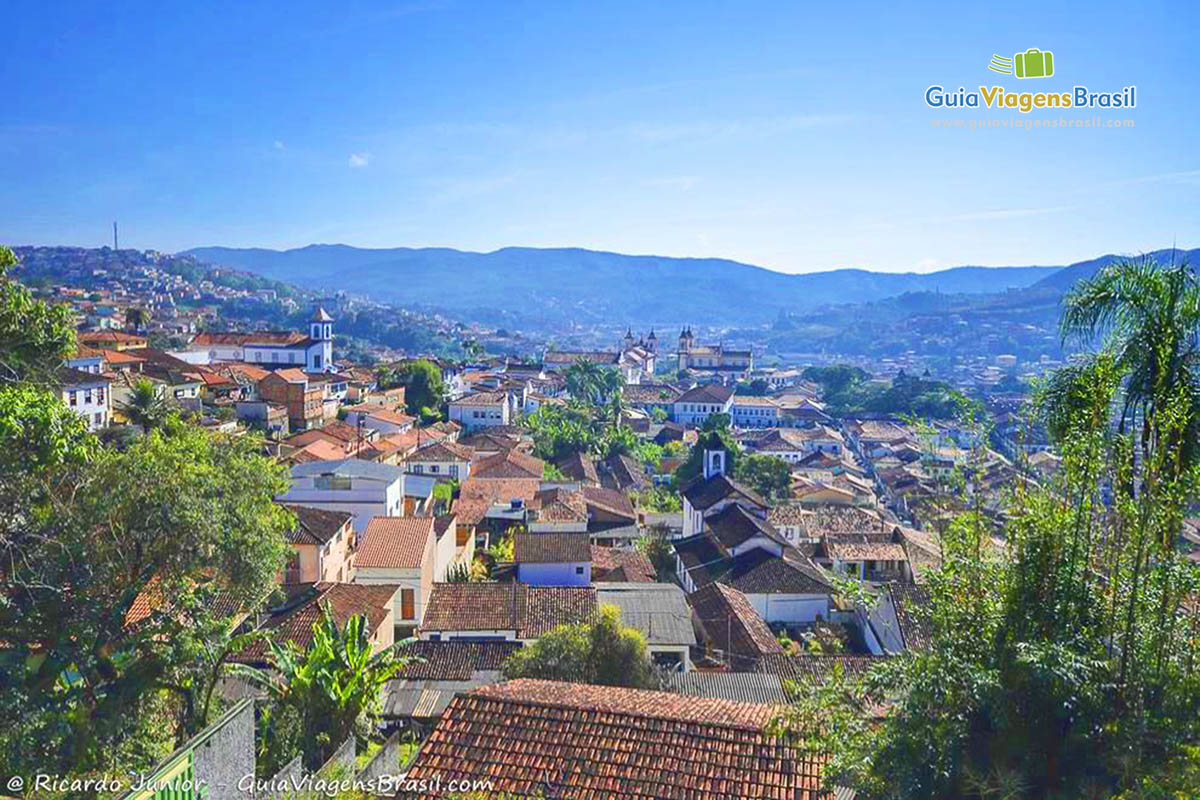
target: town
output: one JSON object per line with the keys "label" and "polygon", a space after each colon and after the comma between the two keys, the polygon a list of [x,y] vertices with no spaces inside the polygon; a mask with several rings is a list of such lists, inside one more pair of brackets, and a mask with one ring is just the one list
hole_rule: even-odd
{"label": "town", "polygon": [[[28,367],[47,353],[5,366],[48,387],[81,428],[77,435],[129,459],[187,435],[231,444],[245,461],[273,465],[279,481],[240,488],[237,503],[274,506],[275,521],[243,531],[259,583],[244,587],[223,559],[197,558],[181,569],[167,553],[149,553],[124,566],[118,586],[91,586],[108,606],[98,634],[134,650],[187,628],[219,630],[204,678],[185,692],[189,708],[202,691],[208,713],[191,712],[163,752],[162,775],[220,776],[243,768],[263,779],[344,771],[364,787],[401,773],[416,781],[446,774],[499,781],[498,789],[522,793],[548,779],[539,769],[487,766],[515,745],[509,731],[532,706],[558,720],[553,736],[574,736],[574,719],[604,712],[604,736],[654,751],[669,734],[707,795],[719,795],[728,775],[703,768],[706,739],[742,729],[736,755],[762,764],[745,778],[817,798],[828,756],[798,757],[768,732],[777,709],[931,647],[929,575],[941,572],[951,529],[964,514],[976,521],[980,545],[999,557],[1020,517],[1019,496],[1063,485],[1064,459],[1026,381],[984,381],[970,395],[898,365],[879,375],[848,364],[759,367],[754,350],[701,339],[692,329],[626,331],[606,347],[572,350],[546,344],[535,357],[474,352],[456,360],[432,353],[354,360],[340,350],[344,298],[309,297],[301,329],[234,330],[222,309],[267,290],[224,288],[156,269],[154,253],[136,257],[150,263],[132,272],[69,271],[33,295],[16,278],[32,272],[12,257],[5,286],[23,318],[60,313],[62,360],[45,374]],[[358,676],[364,687],[332,731],[282,690],[346,645],[387,665]],[[602,786],[604,769],[624,769],[615,743],[588,749],[589,770],[552,779],[571,796]],[[1184,559],[1200,563],[1200,524],[1185,523],[1176,544]],[[35,620],[39,593],[29,588],[11,610]],[[35,654],[55,647],[32,631],[20,646]],[[211,301],[202,315],[180,310],[177,297]],[[31,580],[14,566],[4,573],[10,592]],[[191,669],[158,655],[160,675]],[[239,751],[222,764],[211,763],[210,748]],[[100,675],[81,677],[91,691],[115,679]],[[666,727],[649,730],[636,721],[647,713]],[[878,700],[865,718],[887,714],[888,701]],[[1012,368],[1016,358],[1002,355],[994,369]],[[52,626],[45,636],[84,635]]]}

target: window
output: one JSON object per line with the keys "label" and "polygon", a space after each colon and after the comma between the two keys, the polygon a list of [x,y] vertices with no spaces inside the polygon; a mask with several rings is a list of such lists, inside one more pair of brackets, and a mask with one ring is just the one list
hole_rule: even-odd
{"label": "window", "polygon": [[73,407],[77,405],[77,393],[74,389],[69,392],[69,405]]}
{"label": "window", "polygon": [[405,588],[401,590],[401,615],[403,619],[410,620],[415,618],[415,593],[413,589]]}
{"label": "window", "polygon": [[452,464],[449,468],[449,473],[451,477],[456,478],[459,476],[459,468],[457,464]]}
{"label": "window", "polygon": [[92,404],[92,394],[91,390],[84,390],[84,404]]}
{"label": "window", "polygon": [[422,464],[411,464],[413,474],[422,474],[424,468]]}
{"label": "window", "polygon": [[584,567],[582,566],[576,566],[575,569],[575,574],[578,575],[583,575],[584,573]]}
{"label": "window", "polygon": [[99,426],[103,426],[103,413],[97,412],[94,416],[95,425]]}
{"label": "window", "polygon": [[272,362],[278,362],[279,360],[279,354],[277,351],[273,351],[271,355],[272,355]]}
{"label": "window", "polygon": [[436,475],[439,471],[439,466],[437,465],[431,465],[430,468],[430,472]]}
{"label": "window", "polygon": [[96,402],[100,404],[104,404],[104,389],[99,387],[96,391]]}

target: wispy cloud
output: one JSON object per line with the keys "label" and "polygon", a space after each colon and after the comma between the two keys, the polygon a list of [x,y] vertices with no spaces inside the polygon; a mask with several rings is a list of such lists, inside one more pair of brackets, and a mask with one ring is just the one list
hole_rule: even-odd
{"label": "wispy cloud", "polygon": [[1160,183],[1187,185],[1200,185],[1200,169],[1192,170],[1178,171],[1116,181],[1110,184],[1115,186]]}
{"label": "wispy cloud", "polygon": [[982,221],[995,221],[1044,215],[1069,211],[1071,207],[1065,206],[1034,208],[1015,208],[987,210],[926,218],[913,221],[919,223],[944,223]]}
{"label": "wispy cloud", "polygon": [[370,153],[353,153],[349,155],[348,163],[351,168],[364,168],[369,164],[370,158]]}
{"label": "wispy cloud", "polygon": [[624,131],[634,138],[649,142],[673,142],[683,140],[704,140],[737,138],[754,139],[811,128],[842,124],[853,118],[848,115],[838,114],[811,114],[758,117],[739,119],[677,123],[636,123],[627,127]]}
{"label": "wispy cloud", "polygon": [[665,189],[686,192],[691,190],[701,181],[698,176],[683,175],[685,176],[667,176],[647,179],[642,182],[647,188]]}
{"label": "wispy cloud", "polygon": [[285,150],[285,144],[280,140],[274,140],[273,144],[273,148],[278,151],[282,151]]}

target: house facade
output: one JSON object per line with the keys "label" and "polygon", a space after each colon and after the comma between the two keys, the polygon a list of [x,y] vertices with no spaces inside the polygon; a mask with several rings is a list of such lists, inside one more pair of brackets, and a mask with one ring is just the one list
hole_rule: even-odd
{"label": "house facade", "polygon": [[57,373],[62,398],[67,407],[85,420],[89,431],[96,431],[108,426],[111,418],[112,402],[110,387],[112,381],[103,375],[92,373],[69,367],[62,367]]}
{"label": "house facade", "polygon": [[509,425],[511,419],[510,406],[506,392],[477,392],[451,401],[448,406],[449,419],[463,426],[464,430],[469,433],[490,427]]}
{"label": "house facade", "polygon": [[291,468],[292,484],[287,492],[277,497],[279,501],[348,512],[354,515],[353,527],[358,534],[364,532],[372,517],[399,516],[403,514],[405,485],[403,470],[393,466],[355,459],[344,459],[335,461],[317,461],[296,465]]}

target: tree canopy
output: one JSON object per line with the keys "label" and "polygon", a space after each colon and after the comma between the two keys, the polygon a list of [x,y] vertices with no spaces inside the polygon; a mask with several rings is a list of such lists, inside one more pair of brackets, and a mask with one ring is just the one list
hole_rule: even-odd
{"label": "tree canopy", "polygon": [[603,604],[594,622],[560,626],[509,657],[503,665],[504,677],[511,679],[521,677],[639,688],[656,687],[645,638],[639,631],[622,625],[618,607]]}

